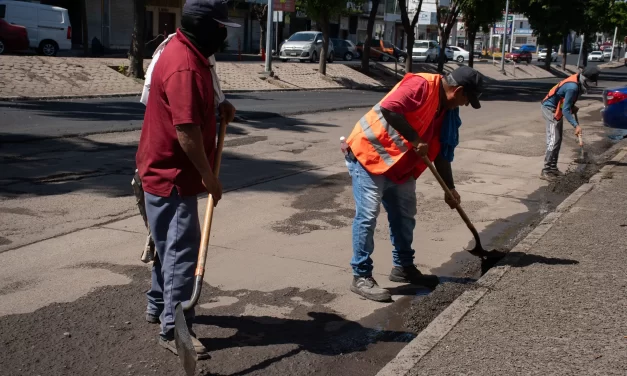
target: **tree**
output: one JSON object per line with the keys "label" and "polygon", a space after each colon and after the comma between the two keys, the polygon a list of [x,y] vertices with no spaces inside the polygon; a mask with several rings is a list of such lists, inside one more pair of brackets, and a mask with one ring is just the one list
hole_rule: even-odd
{"label": "tree", "polygon": [[145,12],[145,0],[134,0],[134,25],[132,37],[131,47],[129,55],[130,62],[128,74],[131,77],[142,79],[144,78],[143,58],[144,56],[144,34]]}
{"label": "tree", "polygon": [[371,0],[371,9],[369,15],[367,26],[367,33],[366,38],[363,45],[361,69],[363,73],[368,73],[369,71],[370,48],[375,19],[379,4],[381,0]]}
{"label": "tree", "polygon": [[505,6],[505,0],[473,0],[465,2],[461,6],[461,12],[463,16],[466,28],[469,47],[469,60],[468,65],[473,68],[474,62],[474,47],[476,36],[478,31],[481,30],[485,33],[489,33],[490,25],[493,24],[503,17],[503,10]]}
{"label": "tree", "polygon": [[268,8],[267,4],[263,5],[264,4],[254,4],[251,9],[251,12],[254,18],[259,21],[261,34],[260,41],[260,55],[265,48],[267,27],[267,18],[268,14],[267,9]]}
{"label": "tree", "polygon": [[407,0],[398,0],[399,7],[401,12],[401,20],[405,33],[407,36],[407,47],[408,55],[405,62],[406,66],[406,73],[410,73],[413,71],[412,62],[412,51],[415,39],[415,28],[418,21],[423,2],[423,0],[420,0],[418,6],[415,10],[415,13],[410,23],[408,15],[408,4]]}
{"label": "tree", "polygon": [[[326,75],[326,58],[329,45],[330,29],[330,19],[340,16],[343,13],[347,11],[349,0],[300,0],[299,4],[306,13],[310,17],[318,23],[323,35],[322,48],[319,58],[319,73]],[[352,0],[351,3],[360,3],[361,1]]]}
{"label": "tree", "polygon": [[440,52],[438,60],[438,72],[443,72],[444,64],[446,60],[446,56],[445,51],[450,34],[453,27],[456,23],[463,6],[471,0],[450,0],[450,4],[447,6],[440,6],[440,1],[436,0],[436,10],[437,14],[438,30],[440,38]]}

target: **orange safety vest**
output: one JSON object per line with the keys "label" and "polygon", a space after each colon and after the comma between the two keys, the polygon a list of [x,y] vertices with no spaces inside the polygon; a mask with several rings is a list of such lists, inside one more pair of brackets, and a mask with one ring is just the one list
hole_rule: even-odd
{"label": "orange safety vest", "polygon": [[[367,171],[376,175],[384,174],[401,159],[407,151],[412,150],[413,146],[385,120],[381,112],[380,104],[402,84],[414,75],[419,76],[427,80],[429,93],[426,100],[418,110],[405,114],[405,118],[422,139],[435,117],[440,101],[440,86],[442,75],[420,73],[420,74],[407,74],[387,95],[359,120],[347,140],[352,152],[356,158]],[[426,140],[429,145],[428,158],[433,162],[440,151],[439,132],[433,135],[430,140]],[[428,167],[420,160],[416,167],[418,175]]]}
{"label": "orange safety vest", "polygon": [[[552,88],[542,102],[543,103],[550,98],[554,96],[559,89],[566,83],[573,82],[579,84],[579,73],[572,75],[559,83]],[[559,121],[563,118],[562,110],[564,102],[564,99],[561,99],[558,103],[554,116],[555,120]],[[576,98],[574,104],[578,98]]]}

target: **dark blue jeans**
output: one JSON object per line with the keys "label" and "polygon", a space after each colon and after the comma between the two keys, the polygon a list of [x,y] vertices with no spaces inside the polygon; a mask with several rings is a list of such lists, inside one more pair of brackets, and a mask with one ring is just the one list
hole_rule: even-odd
{"label": "dark blue jeans", "polygon": [[[147,313],[160,317],[161,325],[161,335],[167,338],[173,338],[175,306],[177,302],[187,302],[191,298],[194,282],[194,274],[197,261],[201,232],[198,216],[198,210],[197,197],[180,197],[175,188],[169,197],[159,197],[145,192],[146,213],[158,257],[153,264],[151,288],[147,293]],[[194,310],[190,309],[185,314],[188,325],[192,323],[194,316]]]}
{"label": "dark blue jeans", "polygon": [[402,184],[397,184],[382,175],[373,175],[366,171],[358,161],[347,157],[346,162],[352,181],[356,212],[352,229],[352,238],[353,256],[351,262],[354,276],[372,276],[373,262],[370,256],[374,251],[374,231],[382,203],[388,215],[389,227],[393,249],[392,253],[394,266],[412,266],[415,252],[412,248],[413,232],[416,223],[415,218],[417,212],[416,203],[416,181],[412,178]]}

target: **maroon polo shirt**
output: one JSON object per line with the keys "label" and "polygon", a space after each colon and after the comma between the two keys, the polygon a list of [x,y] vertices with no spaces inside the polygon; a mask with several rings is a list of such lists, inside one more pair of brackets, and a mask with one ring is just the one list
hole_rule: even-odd
{"label": "maroon polo shirt", "polygon": [[204,146],[209,162],[213,165],[216,141],[216,126],[213,83],[208,59],[202,55],[178,29],[176,35],[166,46],[153,70],[149,97],[147,104],[136,160],[144,191],[160,197],[169,197],[174,187],[181,196],[194,196],[206,191],[199,173],[180,145],[176,133],[176,125],[194,124],[200,127],[202,133]]}

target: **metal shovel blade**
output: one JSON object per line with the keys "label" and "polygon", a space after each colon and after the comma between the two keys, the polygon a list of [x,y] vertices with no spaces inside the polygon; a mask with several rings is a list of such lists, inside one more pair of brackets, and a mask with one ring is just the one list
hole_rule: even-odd
{"label": "metal shovel blade", "polygon": [[185,371],[188,376],[194,376],[196,367],[197,354],[194,348],[190,333],[186,321],[182,304],[178,302],[175,307],[175,342],[179,358]]}

